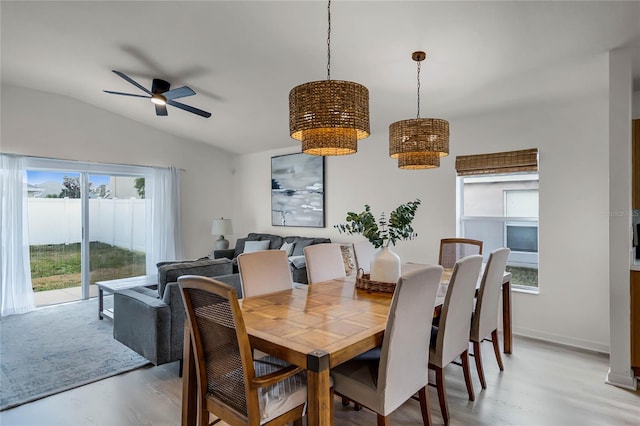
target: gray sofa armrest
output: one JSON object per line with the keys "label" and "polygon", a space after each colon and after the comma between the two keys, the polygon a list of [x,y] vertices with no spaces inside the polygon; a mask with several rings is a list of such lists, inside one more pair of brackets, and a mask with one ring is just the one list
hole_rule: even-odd
{"label": "gray sofa armrest", "polygon": [[158,268],[158,294],[162,297],[164,296],[165,288],[169,283],[176,282],[179,277],[183,275],[197,275],[209,277],[213,277],[233,273],[233,262],[228,259],[203,259],[203,260],[180,262],[176,262],[168,264],[164,264]]}
{"label": "gray sofa armrest", "polygon": [[214,279],[222,282],[234,287],[238,299],[242,298],[243,296],[241,285],[240,277],[238,273],[233,273],[235,274],[230,274],[214,277]]}
{"label": "gray sofa armrest", "polygon": [[235,249],[223,249],[219,250],[215,250],[211,253],[213,253],[213,258],[216,259],[225,258],[229,259],[233,259],[234,253],[235,253]]}
{"label": "gray sofa armrest", "polygon": [[170,306],[163,301],[132,289],[133,290],[122,290],[114,292],[114,315],[113,334],[114,338],[149,360],[156,366],[176,359],[170,359],[170,341],[171,315]]}

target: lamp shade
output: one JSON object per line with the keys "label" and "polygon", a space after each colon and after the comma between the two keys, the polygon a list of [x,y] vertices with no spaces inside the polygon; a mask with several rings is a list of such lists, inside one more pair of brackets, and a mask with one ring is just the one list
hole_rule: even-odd
{"label": "lamp shade", "polygon": [[439,167],[440,163],[440,157],[437,153],[421,152],[400,154],[397,159],[399,168],[409,170],[431,169]]}
{"label": "lamp shade", "polygon": [[335,156],[352,154],[357,152],[357,141],[369,136],[370,132],[369,117],[369,93],[367,88],[360,84],[348,81],[335,80],[312,81],[295,87],[289,93],[289,120],[290,134],[292,138],[301,141],[303,153],[312,155]]}
{"label": "lamp shade", "polygon": [[405,154],[416,153],[434,153],[441,157],[449,155],[449,124],[447,120],[432,118],[417,118],[404,120],[392,123],[389,127],[389,154],[391,158],[399,158]]}
{"label": "lamp shade", "polygon": [[211,235],[228,235],[233,233],[232,223],[231,219],[217,218],[213,219],[211,231]]}

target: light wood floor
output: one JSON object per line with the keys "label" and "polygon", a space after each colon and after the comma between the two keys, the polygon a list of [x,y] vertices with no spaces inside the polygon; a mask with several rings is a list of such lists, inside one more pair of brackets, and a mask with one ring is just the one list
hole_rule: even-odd
{"label": "light wood floor", "polygon": [[[504,357],[505,372],[500,373],[495,363],[490,342],[482,344],[488,390],[482,391],[473,366],[476,402],[468,401],[460,367],[451,364],[446,370],[448,401],[453,425],[563,425],[640,425],[640,391],[631,392],[604,383],[608,368],[608,356],[519,337],[514,337],[514,354]],[[180,425],[181,381],[178,376],[178,363],[163,366],[144,368],[59,394],[0,413],[0,426],[103,425],[107,426],[148,425]],[[366,410],[356,412],[350,407],[342,407],[340,401],[336,399],[336,425],[375,425],[375,416]],[[391,425],[421,425],[419,402],[411,400],[390,416]],[[434,423],[442,423],[435,388],[429,388],[429,395]]]}

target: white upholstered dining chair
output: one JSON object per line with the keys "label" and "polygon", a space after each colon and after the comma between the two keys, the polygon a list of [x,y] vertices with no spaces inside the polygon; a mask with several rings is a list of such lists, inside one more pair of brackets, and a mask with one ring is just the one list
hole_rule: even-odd
{"label": "white upholstered dining chair", "polygon": [[356,259],[357,269],[362,269],[365,274],[370,274],[370,265],[373,258],[377,250],[368,240],[363,240],[353,243],[354,254]]}
{"label": "white upholstered dining chair", "polygon": [[243,297],[250,297],[272,292],[290,289],[293,287],[293,282],[286,252],[282,250],[262,250],[248,253],[243,253],[238,256],[238,266],[243,294]]}
{"label": "white upholstered dining chair", "polygon": [[346,274],[341,249],[339,244],[329,243],[322,243],[308,246],[303,249],[306,263],[308,282],[309,284],[334,279],[346,277]]}
{"label": "white upholstered dining chair", "polygon": [[484,272],[478,293],[471,326],[470,339],[473,344],[474,358],[479,378],[483,389],[486,389],[486,382],[483,369],[481,354],[481,342],[490,335],[496,358],[500,371],[504,370],[500,352],[497,330],[498,326],[498,318],[500,291],[502,285],[502,281],[510,251],[508,248],[500,248],[491,252],[486,266]]}
{"label": "white upholstered dining chair", "polygon": [[396,287],[390,307],[379,359],[355,359],[342,364],[331,370],[335,393],[355,402],[377,413],[378,426],[387,425],[387,417],[416,393],[419,393],[423,422],[425,426],[431,424],[429,401],[427,393],[430,334],[430,326],[437,289],[442,273],[442,266],[432,265],[409,272],[401,277]]}
{"label": "white upholstered dining chair", "polygon": [[482,255],[473,255],[460,259],[455,263],[439,319],[439,326],[432,326],[432,338],[429,359],[429,368],[434,369],[436,374],[436,385],[441,412],[446,426],[450,419],[446,397],[444,374],[444,368],[460,356],[469,398],[472,402],[475,398],[470,373],[468,351],[471,319],[475,294],[475,290],[482,263]]}

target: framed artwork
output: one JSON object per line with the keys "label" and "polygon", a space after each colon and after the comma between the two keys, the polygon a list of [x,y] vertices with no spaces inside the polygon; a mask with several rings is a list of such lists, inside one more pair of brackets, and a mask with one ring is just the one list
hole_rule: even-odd
{"label": "framed artwork", "polygon": [[273,226],[320,227],[325,227],[324,195],[324,157],[300,153],[271,157],[271,210]]}

